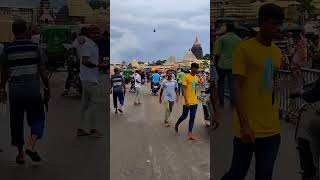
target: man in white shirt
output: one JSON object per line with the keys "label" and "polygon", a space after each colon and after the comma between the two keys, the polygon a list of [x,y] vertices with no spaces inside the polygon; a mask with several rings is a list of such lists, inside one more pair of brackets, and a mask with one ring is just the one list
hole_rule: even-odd
{"label": "man in white shirt", "polygon": [[135,87],[136,89],[135,94],[134,105],[140,105],[141,103],[140,98],[141,82],[141,77],[139,73],[141,72],[138,70],[136,70],[133,76],[133,77],[135,81]]}
{"label": "man in white shirt", "polygon": [[[83,45],[79,46],[79,51],[81,55],[80,62],[80,76],[82,83],[83,87],[82,94],[82,101],[81,114],[80,127],[77,132],[77,136],[82,136],[91,135],[98,138],[102,138],[102,134],[97,130],[96,125],[96,120],[97,108],[99,96],[98,88],[99,76],[99,68],[104,66],[104,64],[99,64],[99,50],[97,45],[95,41],[99,39],[100,31],[96,26],[91,25],[88,29],[88,37]],[[89,116],[90,130],[89,134],[85,129],[86,127],[84,126],[85,122],[86,112]]]}
{"label": "man in white shirt", "polygon": [[[178,102],[178,85],[177,81],[173,79],[173,74],[171,70],[169,70],[168,69],[166,78],[167,77],[161,84],[161,88],[159,102],[161,105],[163,102],[165,109],[165,115],[164,122],[167,127],[169,127],[170,126],[169,121],[170,116],[175,102],[179,103]],[[164,96],[164,103],[162,97],[162,96]]]}

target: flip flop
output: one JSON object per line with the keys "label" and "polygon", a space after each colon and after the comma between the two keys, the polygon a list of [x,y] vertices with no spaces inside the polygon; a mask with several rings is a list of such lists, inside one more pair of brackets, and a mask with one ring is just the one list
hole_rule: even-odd
{"label": "flip flop", "polygon": [[26,163],[25,162],[24,157],[18,156],[16,158],[16,163],[21,165],[22,164]]}
{"label": "flip flop", "polygon": [[198,139],[193,136],[189,137],[191,136],[187,136],[187,139],[190,140],[194,141],[198,141],[200,139]]}
{"label": "flip flop", "polygon": [[84,130],[82,129],[78,129],[77,132],[77,136],[81,137],[82,136],[89,136],[90,134]]}
{"label": "flip flop", "polygon": [[30,151],[32,150],[27,150],[26,149],[25,154],[28,155],[33,162],[41,162],[42,160],[42,159],[36,151],[34,152]]}

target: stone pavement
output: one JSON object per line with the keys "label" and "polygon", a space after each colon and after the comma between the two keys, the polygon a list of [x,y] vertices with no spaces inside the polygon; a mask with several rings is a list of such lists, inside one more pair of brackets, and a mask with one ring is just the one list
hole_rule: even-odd
{"label": "stone pavement", "polygon": [[[143,87],[142,94],[142,106],[133,106],[133,94],[128,92],[125,101],[124,115],[114,114],[112,106],[111,109],[111,178],[113,180],[209,180],[210,161],[209,140],[210,142],[209,129],[204,125],[202,106],[199,105],[194,128],[194,134],[198,137],[200,141],[190,141],[186,139],[188,124],[188,119],[180,125],[180,136],[175,136],[173,126],[168,128],[163,125],[164,115],[163,105],[159,105],[159,96],[152,96],[149,88],[151,84],[147,84]],[[172,117],[170,121],[172,126],[176,122],[180,115],[182,110],[182,96],[180,102],[174,106]]]}

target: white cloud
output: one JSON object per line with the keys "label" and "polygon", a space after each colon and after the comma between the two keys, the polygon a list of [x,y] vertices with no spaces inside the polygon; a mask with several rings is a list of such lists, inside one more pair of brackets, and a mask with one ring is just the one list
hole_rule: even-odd
{"label": "white cloud", "polygon": [[111,42],[112,50],[111,55],[112,59],[121,59],[121,54],[127,53],[130,51],[136,51],[142,49],[142,47],[138,39],[134,33],[127,29],[115,26],[111,26],[111,32],[115,33],[119,33],[120,35],[119,37],[115,38],[114,39],[112,33],[111,34],[111,39],[110,44]]}
{"label": "white cloud", "polygon": [[[132,58],[142,59],[147,58],[151,60],[166,58],[171,55],[175,55],[180,59],[191,46],[196,34],[199,34],[201,38],[203,48],[205,53],[209,52],[210,10],[210,0],[147,0],[149,1],[142,0],[111,0],[111,58],[130,60]],[[157,29],[155,34],[152,29]]]}

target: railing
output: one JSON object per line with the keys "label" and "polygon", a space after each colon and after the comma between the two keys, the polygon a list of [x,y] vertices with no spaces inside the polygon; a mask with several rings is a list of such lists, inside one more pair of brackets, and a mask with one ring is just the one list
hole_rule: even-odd
{"label": "railing", "polygon": [[[295,77],[292,72],[293,71],[285,70],[280,70],[279,81],[279,92],[278,97],[280,108],[283,111],[288,111],[289,106],[289,103],[290,103],[288,98],[291,92],[297,89],[297,88],[301,88],[304,84],[310,83],[314,81],[318,78],[320,74],[320,70],[318,70],[307,68],[301,68],[301,74],[300,78],[295,78]],[[293,102],[295,104],[290,104],[296,107],[300,107],[302,105],[302,101],[301,100],[297,100]]]}

